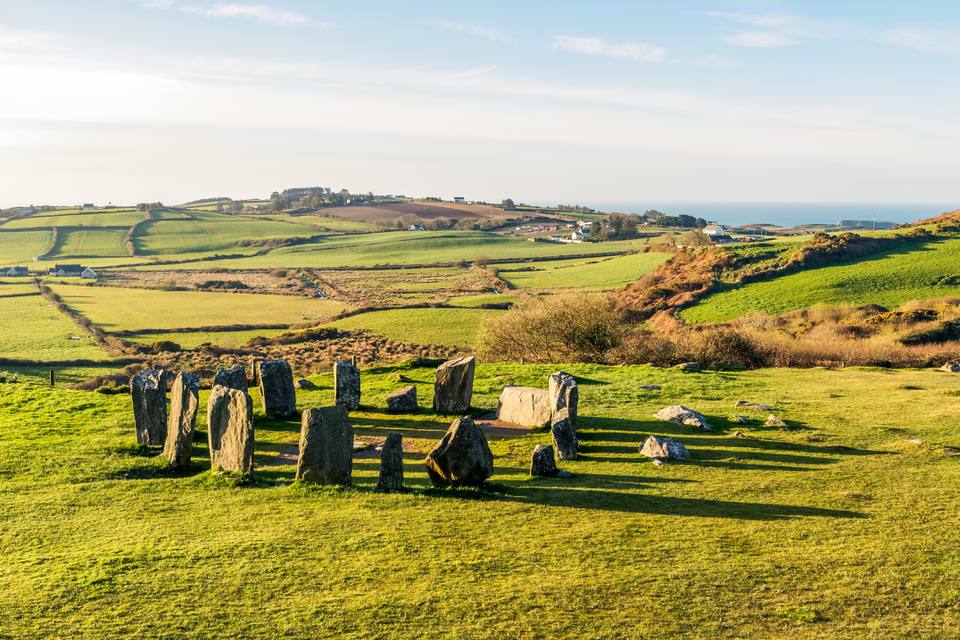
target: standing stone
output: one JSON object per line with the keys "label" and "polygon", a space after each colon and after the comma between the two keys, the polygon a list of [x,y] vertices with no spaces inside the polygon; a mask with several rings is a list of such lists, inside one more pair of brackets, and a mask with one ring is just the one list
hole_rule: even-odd
{"label": "standing stone", "polygon": [[167,430],[166,391],[167,374],[162,368],[152,368],[140,372],[131,379],[130,388],[136,427],[136,435],[138,444],[143,446],[160,447],[164,445]]}
{"label": "standing stone", "polygon": [[335,404],[346,406],[348,410],[355,410],[359,407],[360,401],[360,372],[358,368],[349,361],[337,361],[334,365]]}
{"label": "standing stone", "polygon": [[554,457],[554,450],[552,446],[540,444],[535,447],[531,455],[530,476],[556,476],[558,471]]}
{"label": "standing stone", "polygon": [[245,367],[241,362],[228,368],[219,370],[214,379],[213,386],[222,386],[248,392],[248,385]]}
{"label": "standing stone", "polygon": [[456,414],[468,412],[471,403],[475,368],[475,359],[472,355],[451,360],[440,365],[436,370],[433,405],[434,411],[444,414]]}
{"label": "standing stone", "polygon": [[383,491],[400,491],[403,487],[403,461],[402,434],[398,432],[390,432],[387,437],[381,449],[381,462],[377,489]]}
{"label": "standing stone", "polygon": [[257,378],[265,414],[271,418],[277,419],[290,417],[296,413],[296,395],[291,368],[285,359],[259,361]]}
{"label": "standing stone", "polygon": [[193,448],[193,437],[199,403],[200,380],[198,376],[185,372],[181,372],[176,377],[171,389],[169,414],[166,438],[163,453],[172,468],[184,468],[189,467]]}
{"label": "standing stone", "polygon": [[560,460],[573,460],[577,459],[578,442],[576,431],[569,418],[568,409],[564,408],[557,411],[554,415],[551,422],[551,438]]}
{"label": "standing stone", "polygon": [[578,411],[578,386],[576,381],[573,376],[564,372],[560,371],[553,374],[548,377],[548,390],[551,408],[554,413],[561,409],[567,408],[570,421],[574,428],[576,428]]}
{"label": "standing stone", "polygon": [[497,417],[499,421],[537,429],[545,427],[550,424],[552,412],[550,400],[547,390],[532,387],[506,386],[502,391],[498,400]]}
{"label": "standing stone", "polygon": [[416,386],[410,385],[393,392],[386,400],[388,410],[395,413],[414,412],[419,410]]}
{"label": "standing stone", "polygon": [[246,476],[252,475],[253,469],[254,436],[253,419],[253,403],[251,397],[244,391],[222,386],[214,386],[208,401],[208,437],[210,462],[212,470],[237,473]]}
{"label": "standing stone", "polygon": [[326,485],[350,485],[352,480],[353,429],[349,421],[346,405],[337,405],[333,407],[313,408],[303,411],[299,447],[299,455],[296,472],[296,478],[298,482]]}
{"label": "standing stone", "polygon": [[438,444],[429,452],[425,461],[429,477],[435,486],[481,486],[493,473],[493,456],[485,436],[480,428],[470,417],[465,416],[455,420]]}

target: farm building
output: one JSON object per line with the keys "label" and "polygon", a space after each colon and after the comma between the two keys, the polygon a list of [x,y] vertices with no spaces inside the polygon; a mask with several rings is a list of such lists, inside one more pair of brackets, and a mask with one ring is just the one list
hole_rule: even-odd
{"label": "farm building", "polygon": [[423,226],[418,224],[413,224],[406,230],[411,231],[423,231],[425,230]]}
{"label": "farm building", "polygon": [[704,233],[711,237],[722,236],[728,236],[729,234],[727,229],[723,225],[715,224],[707,224],[703,229]]}
{"label": "farm building", "polygon": [[75,264],[56,264],[49,270],[49,275],[61,277],[80,277],[85,268],[81,265]]}
{"label": "farm building", "polygon": [[81,273],[80,276],[85,279],[96,279],[99,277],[96,271],[90,267],[86,267]]}
{"label": "farm building", "polygon": [[27,267],[16,267],[11,267],[4,273],[8,277],[19,277],[28,276],[29,272]]}

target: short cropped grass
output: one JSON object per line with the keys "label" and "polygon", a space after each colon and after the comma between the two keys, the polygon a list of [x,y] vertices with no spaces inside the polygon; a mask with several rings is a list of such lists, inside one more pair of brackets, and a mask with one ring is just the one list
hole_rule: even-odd
{"label": "short cropped grass", "polygon": [[188,219],[164,219],[147,223],[137,238],[138,254],[147,256],[222,251],[228,252],[240,242],[246,240],[264,240],[275,238],[312,236],[318,233],[315,228],[301,224],[293,224],[267,219],[255,219],[204,212],[193,212]]}
{"label": "short cropped grass", "polygon": [[34,258],[45,253],[49,247],[52,240],[52,231],[48,230],[22,231],[6,231],[4,227],[0,227],[0,267],[19,266],[26,266],[34,270],[39,265],[31,264]]}
{"label": "short cropped grass", "polygon": [[[58,311],[32,288],[19,285],[5,285],[0,288],[0,349],[0,359],[40,361],[93,360],[101,361],[110,359],[88,334]],[[29,294],[31,288],[33,295],[22,295]]]}
{"label": "short cropped grass", "polygon": [[332,323],[336,327],[347,329],[366,329],[372,332],[395,340],[412,343],[472,347],[476,345],[483,319],[502,312],[497,310],[460,308],[415,308],[413,309],[396,309],[368,312],[348,317]]}
{"label": "short cropped grass", "polygon": [[[162,460],[135,446],[129,397],[56,390],[21,383],[0,385],[0,634],[12,638],[407,638],[424,636],[481,639],[516,637],[583,638],[949,638],[960,624],[960,530],[955,486],[960,482],[960,460],[944,448],[960,444],[956,415],[957,377],[937,371],[793,370],[693,374],[643,367],[570,366],[581,382],[581,460],[561,464],[576,477],[532,479],[526,471],[531,449],[549,438],[543,433],[491,440],[496,470],[488,491],[429,490],[421,453],[442,435],[450,416],[393,416],[379,410],[388,392],[410,379],[428,404],[433,370],[400,366],[363,371],[363,407],[351,416],[356,437],[374,439],[399,429],[412,449],[405,455],[407,493],[375,493],[377,459],[355,458],[353,489],[316,489],[292,485],[299,423],[266,420],[256,408],[256,482],[240,487],[207,472],[205,422],[201,414],[192,469],[181,476],[164,471]],[[492,408],[504,383],[543,385],[553,367],[491,364],[478,367],[475,406]],[[656,468],[637,453],[647,433],[677,437],[692,450],[692,461]],[[656,409],[678,401],[705,412],[718,428],[713,434],[667,425],[649,417]],[[738,398],[773,404],[791,428],[765,428],[754,411],[749,426],[727,423]],[[301,408],[331,403],[331,378],[312,377],[321,390],[298,394]],[[640,384],[661,384],[661,391],[641,390]]]}
{"label": "short cropped grass", "polygon": [[665,253],[648,252],[612,257],[537,263],[518,269],[512,265],[501,270],[500,276],[516,288],[544,290],[572,289],[589,290],[609,290],[626,285],[651,272],[671,256]]}
{"label": "short cropped grass", "polygon": [[810,269],[768,280],[727,288],[707,297],[680,314],[685,321],[699,323],[728,321],[751,311],[762,311],[773,314],[820,304],[876,304],[892,307],[910,300],[960,295],[960,238],[913,242],[909,246],[849,263]]}

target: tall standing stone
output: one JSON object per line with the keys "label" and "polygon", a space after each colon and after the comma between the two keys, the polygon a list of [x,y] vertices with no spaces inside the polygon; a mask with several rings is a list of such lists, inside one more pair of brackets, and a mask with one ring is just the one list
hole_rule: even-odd
{"label": "tall standing stone", "polygon": [[160,447],[164,445],[167,430],[166,391],[167,374],[162,368],[152,368],[140,372],[131,379],[130,388],[136,427],[136,435],[138,444],[143,446]]}
{"label": "tall standing stone", "polygon": [[291,367],[286,360],[278,359],[274,360],[263,360],[258,363],[258,383],[265,414],[271,418],[280,419],[289,417],[296,414],[296,395]]}
{"label": "tall standing stone", "polygon": [[352,479],[353,430],[349,422],[346,405],[337,405],[333,407],[315,408],[308,409],[303,412],[299,446],[299,455],[296,472],[296,479],[300,482],[327,485],[351,485]]}
{"label": "tall standing stone", "polygon": [[170,407],[165,444],[163,453],[172,468],[187,468],[190,464],[193,447],[193,437],[199,403],[200,380],[198,376],[186,372],[182,372],[177,375],[171,388],[170,399]]}
{"label": "tall standing stone", "polygon": [[564,408],[557,411],[554,415],[551,421],[551,436],[554,447],[560,460],[574,460],[577,458],[578,442],[576,431],[569,418],[568,409]]}
{"label": "tall standing stone", "polygon": [[497,413],[497,420],[525,427],[538,429],[548,426],[551,420],[551,405],[547,391],[539,388],[515,386],[505,386],[502,391],[498,400]]}
{"label": "tall standing stone", "polygon": [[434,398],[433,403],[434,410],[443,414],[458,414],[467,412],[471,404],[475,369],[475,359],[472,355],[447,361],[437,368],[435,376]]}
{"label": "tall standing stone", "polygon": [[530,476],[553,476],[557,475],[557,469],[554,457],[554,450],[552,446],[540,444],[535,447],[531,455]]}
{"label": "tall standing stone", "polygon": [[559,371],[548,377],[548,390],[552,412],[554,413],[566,407],[571,424],[576,428],[577,422],[579,393],[577,383],[572,375]]}
{"label": "tall standing stone", "polygon": [[377,489],[383,491],[400,491],[403,487],[403,477],[404,473],[403,462],[402,433],[397,432],[390,432],[382,446],[380,458],[381,462]]}
{"label": "tall standing stone", "polygon": [[253,419],[253,403],[251,397],[243,391],[222,386],[214,386],[208,401],[208,438],[211,467],[214,471],[223,471],[236,473],[246,476],[252,475],[253,469],[254,436]]}
{"label": "tall standing stone", "polygon": [[219,370],[214,379],[213,386],[222,386],[248,392],[248,384],[245,367],[242,363],[238,363],[230,367]]}
{"label": "tall standing stone", "polygon": [[346,406],[348,410],[355,410],[359,407],[360,401],[360,372],[358,368],[349,361],[337,361],[334,365],[335,404]]}
{"label": "tall standing stone", "polygon": [[470,417],[465,416],[455,420],[435,448],[429,452],[425,461],[429,477],[435,486],[481,486],[493,473],[493,456],[485,436],[480,428]]}

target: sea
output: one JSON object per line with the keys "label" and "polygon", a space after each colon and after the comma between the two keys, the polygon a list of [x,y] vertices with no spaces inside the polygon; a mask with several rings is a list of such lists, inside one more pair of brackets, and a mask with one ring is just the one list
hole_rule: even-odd
{"label": "sea", "polygon": [[814,224],[834,224],[842,220],[856,220],[897,223],[902,224],[960,209],[960,200],[952,203],[755,203],[667,202],[586,202],[585,205],[603,211],[614,211],[632,213],[641,213],[653,209],[669,215],[685,214],[703,218],[708,221],[733,226],[752,224],[768,224],[787,227]]}

